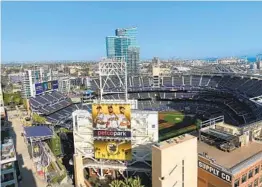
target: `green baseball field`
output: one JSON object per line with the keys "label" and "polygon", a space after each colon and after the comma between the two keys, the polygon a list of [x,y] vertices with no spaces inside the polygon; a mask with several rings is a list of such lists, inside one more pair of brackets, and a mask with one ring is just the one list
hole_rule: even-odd
{"label": "green baseball field", "polygon": [[189,115],[185,115],[182,113],[178,111],[170,111],[166,112],[160,112],[159,115],[159,135],[160,141],[162,141],[173,137],[178,136],[182,134],[190,132],[196,129],[196,124],[198,120],[198,119],[195,118],[195,116]]}

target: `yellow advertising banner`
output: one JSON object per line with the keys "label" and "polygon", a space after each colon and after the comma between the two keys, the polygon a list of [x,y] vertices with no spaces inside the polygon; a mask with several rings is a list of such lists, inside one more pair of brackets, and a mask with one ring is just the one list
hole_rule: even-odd
{"label": "yellow advertising banner", "polygon": [[94,104],[92,105],[92,109],[93,127],[96,128],[105,130],[109,129],[120,130],[126,130],[131,129],[131,120],[130,122],[131,114],[131,105],[129,104]]}
{"label": "yellow advertising banner", "polygon": [[120,160],[130,160],[132,159],[131,142],[132,141],[112,141],[98,140],[94,140],[94,146],[95,154],[95,158],[100,159]]}

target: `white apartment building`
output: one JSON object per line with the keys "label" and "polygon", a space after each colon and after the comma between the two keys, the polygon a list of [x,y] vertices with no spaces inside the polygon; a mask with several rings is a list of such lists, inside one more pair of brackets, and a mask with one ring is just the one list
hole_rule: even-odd
{"label": "white apartment building", "polygon": [[22,75],[22,94],[23,98],[28,98],[34,96],[35,96],[35,84],[47,81],[51,81],[52,79],[52,73],[50,69],[48,70],[41,67],[36,67],[35,69],[31,70],[25,70]]}

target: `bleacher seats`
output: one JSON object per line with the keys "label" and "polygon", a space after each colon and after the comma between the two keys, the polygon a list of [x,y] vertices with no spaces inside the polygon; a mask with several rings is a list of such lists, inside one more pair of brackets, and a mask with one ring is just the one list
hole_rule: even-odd
{"label": "bleacher seats", "polygon": [[[160,77],[160,87],[156,88],[152,86],[152,77],[148,76],[128,76],[128,85],[129,95],[129,99],[135,99],[142,100],[138,102],[138,107],[141,109],[147,109],[166,110],[171,107],[167,105],[168,100],[176,100],[176,107],[182,110],[186,110],[187,106],[190,105],[190,111],[200,113],[206,117],[211,117],[223,114],[230,121],[235,124],[239,124],[255,120],[257,115],[262,117],[262,110],[254,115],[247,110],[254,111],[257,109],[248,106],[250,102],[248,98],[262,95],[262,80],[248,78],[244,77],[230,75],[183,75],[175,75]],[[104,99],[123,99],[123,95],[116,93],[118,94],[112,94],[104,95]],[[200,101],[205,103],[212,102],[212,107],[207,104],[199,106],[197,104],[193,105],[187,103],[187,100]],[[119,85],[114,82],[114,77],[109,82],[107,87],[111,87],[111,89],[118,89]],[[241,101],[235,100],[227,99],[227,94],[231,94],[235,97],[242,97]],[[98,88],[98,82],[95,78],[91,83],[91,87]],[[39,107],[39,100],[32,100],[32,105]],[[211,94],[203,95],[202,92]],[[154,101],[158,98],[161,101]],[[246,104],[242,104],[245,100]],[[217,107],[214,103],[218,103]],[[215,94],[221,94],[219,96]],[[155,98],[155,95],[159,96]]]}
{"label": "bleacher seats", "polygon": [[172,81],[172,77],[163,77],[163,86],[166,87],[173,87]]}
{"label": "bleacher seats", "polygon": [[53,92],[44,94],[45,95],[39,95],[35,97],[30,98],[30,102],[31,108],[35,111],[40,111],[38,112],[44,115],[48,115],[68,106],[72,104],[69,98],[68,98],[61,93],[56,91]]}

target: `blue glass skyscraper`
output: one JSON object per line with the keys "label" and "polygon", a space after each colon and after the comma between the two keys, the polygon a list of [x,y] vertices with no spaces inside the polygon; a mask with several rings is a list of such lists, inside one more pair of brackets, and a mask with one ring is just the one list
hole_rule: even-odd
{"label": "blue glass skyscraper", "polygon": [[136,26],[131,28],[117,29],[115,31],[116,36],[110,36],[106,37],[106,44],[107,56],[108,58],[117,57],[124,57],[126,62],[127,62],[127,67],[128,73],[134,74],[137,73],[137,65],[139,61],[140,51],[139,47],[137,44],[136,35],[137,37],[137,30]]}
{"label": "blue glass skyscraper", "polygon": [[111,58],[114,57],[124,57],[127,62],[128,52],[128,48],[130,45],[130,39],[126,37],[111,36],[107,36],[109,37],[106,37],[106,43],[107,53],[107,57]]}
{"label": "blue glass skyscraper", "polygon": [[135,27],[131,27],[133,28],[124,28],[116,29],[115,31],[115,35],[118,36],[122,36],[130,38],[130,46],[134,47],[138,47],[137,44],[137,38],[136,40],[137,34],[137,28]]}

